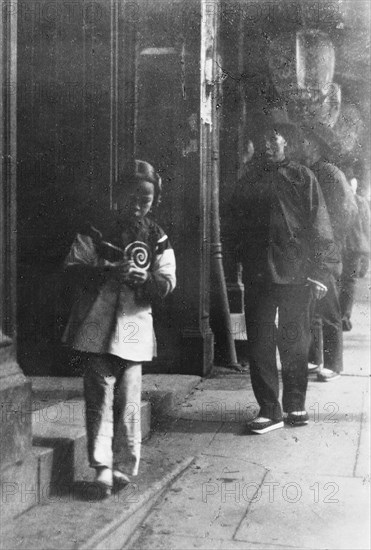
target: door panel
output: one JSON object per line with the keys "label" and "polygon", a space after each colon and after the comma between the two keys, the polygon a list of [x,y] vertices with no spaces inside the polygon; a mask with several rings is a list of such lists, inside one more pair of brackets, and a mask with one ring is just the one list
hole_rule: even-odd
{"label": "door panel", "polygon": [[[69,308],[70,291],[63,292],[64,282],[61,276],[62,263],[81,219],[87,215],[94,216],[110,208],[119,162],[132,152],[133,118],[129,113],[134,108],[127,96],[133,97],[134,77],[130,77],[132,53],[128,51],[135,45],[135,27],[126,17],[126,5],[112,1],[67,3],[62,0],[53,3],[28,0],[26,8],[18,19],[18,228],[18,292],[19,359],[26,374],[69,374],[68,362],[60,346],[60,338]],[[118,35],[126,37],[118,41]]]}

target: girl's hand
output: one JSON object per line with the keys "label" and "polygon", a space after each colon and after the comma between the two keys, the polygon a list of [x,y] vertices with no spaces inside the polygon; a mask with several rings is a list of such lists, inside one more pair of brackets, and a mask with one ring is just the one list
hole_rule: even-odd
{"label": "girl's hand", "polygon": [[129,260],[125,260],[121,262],[116,264],[116,270],[121,282],[128,283],[129,281],[130,273],[131,271],[135,266],[133,262]]}
{"label": "girl's hand", "polygon": [[136,267],[133,261],[129,260],[124,260],[117,267],[121,282],[122,282],[131,286],[139,286],[144,284],[148,278],[148,273],[146,270]]}
{"label": "girl's hand", "polygon": [[145,270],[140,268],[135,267],[131,267],[129,270],[127,277],[127,282],[132,285],[135,286],[139,286],[144,284],[148,278],[148,271]]}

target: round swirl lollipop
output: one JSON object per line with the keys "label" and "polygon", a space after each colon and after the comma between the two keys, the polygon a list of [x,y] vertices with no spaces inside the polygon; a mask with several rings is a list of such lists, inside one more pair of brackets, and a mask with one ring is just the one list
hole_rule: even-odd
{"label": "round swirl lollipop", "polygon": [[151,252],[147,244],[143,242],[139,241],[135,241],[126,246],[124,253],[125,253],[125,258],[134,262],[135,266],[142,269],[147,270],[149,269],[151,262]]}

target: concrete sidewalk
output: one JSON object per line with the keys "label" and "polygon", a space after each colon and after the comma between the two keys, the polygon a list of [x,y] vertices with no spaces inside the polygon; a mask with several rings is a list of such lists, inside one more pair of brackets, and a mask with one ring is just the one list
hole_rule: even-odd
{"label": "concrete sidewalk", "polygon": [[74,491],[48,499],[21,515],[4,529],[4,550],[22,548],[57,549],[130,549],[135,550],[204,548],[209,549],[277,549],[281,548],[332,549],[369,548],[370,477],[369,460],[369,323],[369,279],[361,281],[353,318],[353,331],[345,334],[345,373],[339,380],[322,384],[311,374],[307,402],[310,421],[308,426],[282,429],[263,435],[246,435],[246,422],[254,416],[257,409],[248,374],[215,368],[212,377],[200,382],[189,397],[160,419],[155,432],[144,444],[140,475],[128,489],[102,501],[95,501],[88,484],[73,485]]}
{"label": "concrete sidewalk", "polygon": [[310,376],[307,404],[310,420],[309,426],[283,429],[264,435],[246,436],[245,424],[254,414],[256,406],[248,376],[230,373],[216,368],[213,378],[205,380],[162,430],[152,438],[151,445],[166,448],[166,453],[181,456],[185,449],[198,458],[172,486],[161,503],[156,506],[138,531],[125,547],[133,550],[202,548],[207,549],[265,549],[288,548],[323,549],[353,549],[370,548],[370,532],[369,393],[369,340],[370,330],[369,283],[369,279],[360,281],[353,319],[353,331],[345,334],[345,371],[341,379],[328,383],[317,382],[314,375]]}

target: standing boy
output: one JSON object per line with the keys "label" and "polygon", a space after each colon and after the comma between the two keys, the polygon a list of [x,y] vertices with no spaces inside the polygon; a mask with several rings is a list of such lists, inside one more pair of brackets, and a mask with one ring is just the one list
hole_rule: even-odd
{"label": "standing boy", "polygon": [[333,255],[340,258],[339,270],[331,275],[328,280],[328,291],[325,298],[320,302],[316,306],[312,321],[312,330],[314,334],[323,336],[313,340],[308,360],[315,365],[320,365],[320,369],[317,375],[317,379],[322,382],[328,382],[338,379],[343,369],[343,348],[342,317],[339,296],[339,282],[342,270],[342,265],[347,236],[357,215],[357,206],[349,185],[343,172],[327,159],[331,156],[331,149],[326,140],[321,134],[320,128],[316,128],[316,132],[307,129],[304,144],[305,163],[314,173],[319,183],[328,211],[334,238],[334,244]]}
{"label": "standing boy", "polygon": [[[310,335],[310,307],[313,298],[321,299],[327,292],[327,280],[332,267],[327,257],[327,252],[332,243],[332,232],[323,197],[315,176],[309,169],[286,158],[288,141],[295,130],[292,123],[272,120],[264,132],[263,141],[262,161],[246,178],[241,180],[239,188],[233,199],[235,237],[239,252],[239,259],[243,265],[243,276],[245,288],[245,310],[249,347],[250,372],[254,394],[260,407],[259,415],[248,426],[251,432],[261,434],[283,427],[283,417],[290,425],[303,425],[308,423],[308,415],[305,409]],[[279,399],[279,380],[276,359],[276,344],[280,352],[283,385],[282,408]],[[278,310],[278,329],[274,326]]]}

